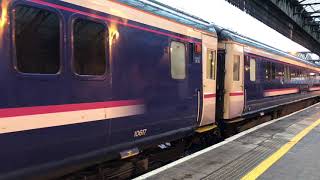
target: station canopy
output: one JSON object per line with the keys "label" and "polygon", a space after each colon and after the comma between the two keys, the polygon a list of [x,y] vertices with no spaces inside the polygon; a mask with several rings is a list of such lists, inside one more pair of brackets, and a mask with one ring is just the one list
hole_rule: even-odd
{"label": "station canopy", "polygon": [[[313,27],[312,31],[318,34],[319,37],[320,35],[320,0],[297,0],[298,2],[298,6],[300,6],[300,8],[298,8],[300,12],[295,12],[305,17],[306,22],[304,23],[310,25]],[[308,60],[315,63],[319,65],[320,64],[320,60],[319,56],[309,52],[302,52],[298,54],[300,58]]]}
{"label": "station canopy", "polygon": [[304,16],[308,18],[310,24],[308,25],[312,25],[316,26],[318,33],[320,33],[320,0],[297,0],[301,7],[303,7],[304,10],[301,12],[300,13],[304,15]]}

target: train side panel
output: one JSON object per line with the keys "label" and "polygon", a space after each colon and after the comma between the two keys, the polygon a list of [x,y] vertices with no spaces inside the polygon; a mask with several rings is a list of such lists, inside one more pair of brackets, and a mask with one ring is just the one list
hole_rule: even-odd
{"label": "train side panel", "polygon": [[[281,104],[313,96],[319,94],[319,82],[317,79],[319,75],[319,70],[318,68],[300,61],[267,52],[267,51],[239,43],[232,40],[223,40],[219,42],[219,49],[224,50],[225,52],[225,64],[226,69],[225,76],[224,109],[224,115],[223,119],[228,120],[250,116],[267,110],[271,107],[274,107]],[[237,72],[237,61],[240,61],[240,70]]]}
{"label": "train side panel", "polygon": [[[1,80],[5,86],[1,86],[0,133],[1,158],[0,173],[2,174],[29,168],[36,171],[40,167],[58,167],[65,163],[77,162],[78,166],[90,159],[96,161],[110,158],[119,157],[119,152],[138,147],[155,145],[159,143],[177,139],[192,133],[197,124],[196,120],[199,113],[197,92],[201,87],[201,57],[193,54],[195,44],[202,44],[200,39],[158,28],[90,9],[59,1],[15,1],[9,7],[8,13],[12,22],[7,24],[2,37],[1,58],[3,62],[0,66]],[[46,65],[39,67],[47,73],[38,73],[35,65],[48,57],[48,52],[55,53],[55,69],[49,72]],[[29,60],[40,59],[31,63],[18,64],[27,56]],[[94,42],[90,41],[88,37],[97,38]],[[138,10],[136,16],[144,16]],[[51,37],[52,28],[56,30]],[[170,22],[173,27],[175,23]],[[90,7],[89,3],[85,4]]]}
{"label": "train side panel", "polygon": [[274,106],[318,94],[317,90],[320,83],[316,80],[319,72],[315,67],[296,61],[276,55],[270,54],[254,48],[247,47],[245,55],[245,80],[244,84],[246,91],[246,106],[244,112],[246,114],[268,108],[269,107]]}

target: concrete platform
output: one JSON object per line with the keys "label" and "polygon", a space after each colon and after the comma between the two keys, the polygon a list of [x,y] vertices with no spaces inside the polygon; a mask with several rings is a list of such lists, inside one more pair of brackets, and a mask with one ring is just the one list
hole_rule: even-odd
{"label": "concrete platform", "polygon": [[295,146],[278,161],[271,166],[268,170],[259,177],[259,179],[277,179],[288,180],[297,179],[320,180],[320,160],[319,156],[320,148],[320,127],[317,126]]}
{"label": "concrete platform", "polygon": [[[288,116],[265,123],[227,139],[220,143],[191,155],[141,176],[135,179],[170,179],[174,180],[195,179],[239,179],[243,178],[252,179],[320,179],[320,160],[319,156],[320,148],[320,116],[320,103],[317,104]],[[247,176],[254,174],[258,176]]]}

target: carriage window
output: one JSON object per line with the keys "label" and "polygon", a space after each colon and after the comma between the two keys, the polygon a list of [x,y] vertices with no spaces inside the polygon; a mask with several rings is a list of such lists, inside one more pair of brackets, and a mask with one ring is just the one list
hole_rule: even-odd
{"label": "carriage window", "polygon": [[284,66],[281,64],[275,64],[275,73],[276,71],[275,75],[275,79],[283,81],[284,77]]}
{"label": "carriage window", "polygon": [[256,60],[254,59],[250,59],[250,81],[256,81]]}
{"label": "carriage window", "polygon": [[74,68],[76,73],[80,75],[104,75],[106,72],[107,59],[106,52],[106,36],[107,28],[103,24],[88,20],[82,19],[76,19],[74,23],[73,37],[74,59]]}
{"label": "carriage window", "polygon": [[215,79],[216,69],[215,70],[216,66],[216,51],[215,51],[208,49],[207,54],[207,79],[213,79],[213,80]]}
{"label": "carriage window", "polygon": [[266,70],[266,79],[268,80],[272,80],[276,79],[276,68],[275,64],[270,62],[266,62],[265,66]]}
{"label": "carriage window", "polygon": [[240,56],[238,55],[234,55],[233,64],[233,80],[235,81],[239,81],[240,79]]}
{"label": "carriage window", "polygon": [[264,63],[265,67],[265,79],[267,80],[271,80],[271,63],[270,62],[266,62]]}
{"label": "carriage window", "polygon": [[50,11],[23,5],[18,5],[14,10],[14,30],[15,42],[16,64],[18,70],[23,73],[42,74],[55,74],[59,72],[60,66],[60,23],[58,15]]}
{"label": "carriage window", "polygon": [[285,66],[284,72],[285,78],[286,80],[290,80],[291,78],[290,74],[291,76],[289,66]]}
{"label": "carriage window", "polygon": [[291,79],[296,79],[298,77],[297,70],[294,68],[290,68],[290,75]]}
{"label": "carriage window", "polygon": [[272,74],[271,78],[272,80],[276,79],[276,68],[275,63],[271,63],[271,70]]}
{"label": "carriage window", "polygon": [[186,75],[186,55],[185,57],[186,50],[185,46],[183,43],[172,41],[171,44],[170,53],[171,51],[171,75],[173,79],[185,79]]}

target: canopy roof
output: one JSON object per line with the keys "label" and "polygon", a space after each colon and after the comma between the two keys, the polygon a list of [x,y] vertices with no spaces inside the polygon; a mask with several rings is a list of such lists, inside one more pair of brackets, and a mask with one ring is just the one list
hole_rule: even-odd
{"label": "canopy roof", "polygon": [[302,6],[303,8],[302,12],[296,12],[300,14],[301,14],[308,19],[309,26],[310,25],[314,25],[315,27],[315,31],[319,31],[317,32],[320,33],[320,0],[297,0],[301,8]]}

